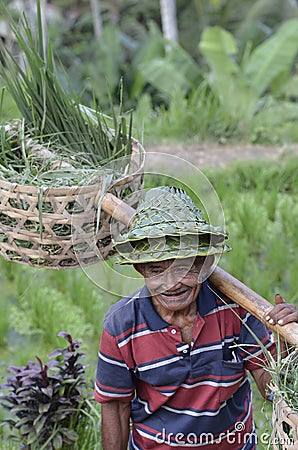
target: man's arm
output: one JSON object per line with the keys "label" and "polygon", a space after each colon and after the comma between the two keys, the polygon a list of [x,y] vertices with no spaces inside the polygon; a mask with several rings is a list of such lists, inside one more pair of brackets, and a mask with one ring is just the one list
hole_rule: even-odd
{"label": "man's arm", "polygon": [[106,403],[102,404],[102,444],[103,450],[126,450],[128,443],[130,427],[130,418],[131,406],[130,402],[111,401]]}
{"label": "man's arm", "polygon": [[[275,299],[275,305],[272,309],[268,314],[266,318],[269,324],[275,325],[277,322],[280,326],[291,322],[298,322],[298,312],[295,305],[290,304],[286,303],[280,294],[276,294]],[[261,393],[264,398],[268,399],[268,386],[271,380],[271,376],[268,370],[261,368],[257,368],[259,369],[251,370],[251,373]],[[279,353],[282,358],[288,355],[288,348],[287,344],[280,335],[279,346]]]}
{"label": "man's arm", "polygon": [[262,368],[258,368],[258,369],[251,370],[251,373],[255,381],[262,396],[266,399],[270,399],[268,395],[270,394],[268,391],[268,386],[271,380],[271,376],[269,372],[266,370]]}

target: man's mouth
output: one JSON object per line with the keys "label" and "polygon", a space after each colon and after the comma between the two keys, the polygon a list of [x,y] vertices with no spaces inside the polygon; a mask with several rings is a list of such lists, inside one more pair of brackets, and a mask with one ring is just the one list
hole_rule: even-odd
{"label": "man's mouth", "polygon": [[176,298],[183,297],[188,291],[188,289],[182,289],[184,290],[179,289],[181,290],[170,291],[166,291],[161,294],[169,298],[175,297]]}

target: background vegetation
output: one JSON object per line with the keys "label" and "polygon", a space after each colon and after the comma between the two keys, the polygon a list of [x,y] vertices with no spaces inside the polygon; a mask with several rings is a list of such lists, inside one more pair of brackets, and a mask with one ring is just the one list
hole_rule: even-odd
{"label": "background vegetation", "polygon": [[[207,170],[206,174],[213,184],[221,200],[233,250],[221,258],[220,265],[272,302],[275,293],[281,293],[288,302],[294,302],[298,306],[297,296],[298,284],[297,274],[298,266],[296,255],[297,239],[296,225],[298,220],[298,160],[286,160],[281,163],[241,163],[219,171]],[[59,330],[67,330],[82,341],[86,355],[88,380],[94,379],[98,345],[102,320],[111,303],[116,301],[117,297],[109,294],[92,284],[81,270],[55,271],[44,269],[36,269],[1,260],[1,310],[0,335],[1,377],[7,376],[6,367],[9,363],[20,365],[37,355],[44,359],[53,348],[61,346],[61,338],[56,337]],[[271,406],[263,401],[255,389],[254,405],[256,425],[260,433],[271,432]],[[147,178],[147,187],[157,183]],[[258,449],[264,449],[268,447],[260,443]],[[114,288],[115,279],[108,280]]]}
{"label": "background vegetation", "polygon": [[[100,0],[102,27],[99,37],[94,30],[94,14],[89,1],[58,0],[47,3],[48,30],[55,53],[62,62],[76,92],[80,94],[86,103],[98,102],[105,112],[109,112],[108,86],[116,105],[119,98],[119,81],[123,77],[125,110],[134,109],[134,135],[144,142],[145,146],[163,141],[197,142],[210,141],[223,143],[246,142],[269,144],[286,144],[298,141],[297,115],[298,79],[297,75],[298,23],[297,1],[275,0],[191,0],[177,0],[179,42],[166,42],[161,29],[160,5],[158,1]],[[298,265],[296,256],[298,209],[298,160],[285,158],[277,163],[243,163],[220,170],[205,170],[206,175],[213,184],[221,200],[233,251],[221,258],[220,265],[271,301],[278,291],[290,302],[297,303],[298,280],[296,276]],[[49,352],[62,345],[57,333],[63,329],[82,342],[87,364],[86,373],[90,383],[94,378],[98,346],[103,316],[117,298],[94,286],[81,270],[60,271],[40,270],[0,260],[0,362],[1,382],[7,374],[6,367],[10,364],[21,365],[38,355],[45,361]],[[271,406],[264,403],[255,390],[254,410],[258,432],[271,431]],[[0,119],[2,123],[20,114],[6,92],[2,97]],[[5,15],[1,16],[0,30],[3,44],[18,52],[5,26]],[[7,427],[0,427],[3,448],[13,450],[20,447],[9,439]],[[98,428],[99,409],[94,405],[92,428]],[[157,182],[147,177],[145,186],[152,186]],[[78,448],[89,448],[83,437]],[[19,3],[6,1],[10,7]],[[94,449],[100,449],[100,444],[92,444]],[[61,84],[66,75],[61,71]],[[268,446],[258,443],[261,450]]]}
{"label": "background vegetation", "polygon": [[[136,138],[144,138],[146,144],[164,139],[200,141],[210,139],[222,142],[233,139],[262,143],[284,143],[297,141],[297,92],[298,6],[296,0],[176,0],[178,42],[165,40],[161,27],[160,1],[130,0],[96,1],[42,0],[49,34],[56,57],[60,59],[66,71],[60,75],[62,84],[66,73],[71,80],[74,91],[82,96],[85,103],[93,104],[94,97],[105,111],[109,109],[107,84],[115,102],[119,100],[119,79],[123,77],[126,110],[133,108],[136,112],[134,121]],[[17,18],[23,10],[29,18],[33,29],[35,25],[34,0],[5,1]],[[17,51],[4,13],[1,15],[0,32],[4,44]],[[1,120],[17,114],[9,98],[5,96]],[[95,2],[100,8],[97,16],[92,6]]]}

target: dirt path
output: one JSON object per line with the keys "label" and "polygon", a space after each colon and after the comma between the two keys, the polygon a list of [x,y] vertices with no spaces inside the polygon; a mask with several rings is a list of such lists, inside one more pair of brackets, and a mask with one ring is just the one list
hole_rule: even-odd
{"label": "dirt path", "polygon": [[[210,145],[206,144],[202,145],[193,145],[185,146],[181,144],[168,144],[164,145],[162,144],[158,146],[153,146],[145,149],[148,153],[155,152],[153,153],[160,154],[164,153],[173,155],[183,159],[191,163],[198,168],[209,167],[224,167],[234,162],[239,161],[252,160],[256,159],[263,160],[278,160],[287,156],[298,156],[298,144],[294,144],[275,147],[269,147],[258,145],[230,145],[232,146],[221,145],[215,146],[214,144]],[[179,165],[179,158],[173,158],[173,164]],[[158,162],[158,155],[154,160],[154,167]],[[149,164],[150,168],[154,168],[150,164],[150,157],[149,159]]]}

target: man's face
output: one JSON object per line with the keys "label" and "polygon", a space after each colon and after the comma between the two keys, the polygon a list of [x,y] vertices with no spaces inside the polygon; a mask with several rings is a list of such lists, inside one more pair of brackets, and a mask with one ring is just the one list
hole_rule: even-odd
{"label": "man's face", "polygon": [[146,284],[152,296],[155,303],[169,311],[178,311],[188,307],[191,303],[196,302],[197,296],[201,285],[200,278],[200,274],[203,264],[210,267],[213,261],[213,257],[210,258],[210,261],[204,257],[197,257],[195,258],[188,258],[141,264],[136,264],[136,269],[144,276]]}

